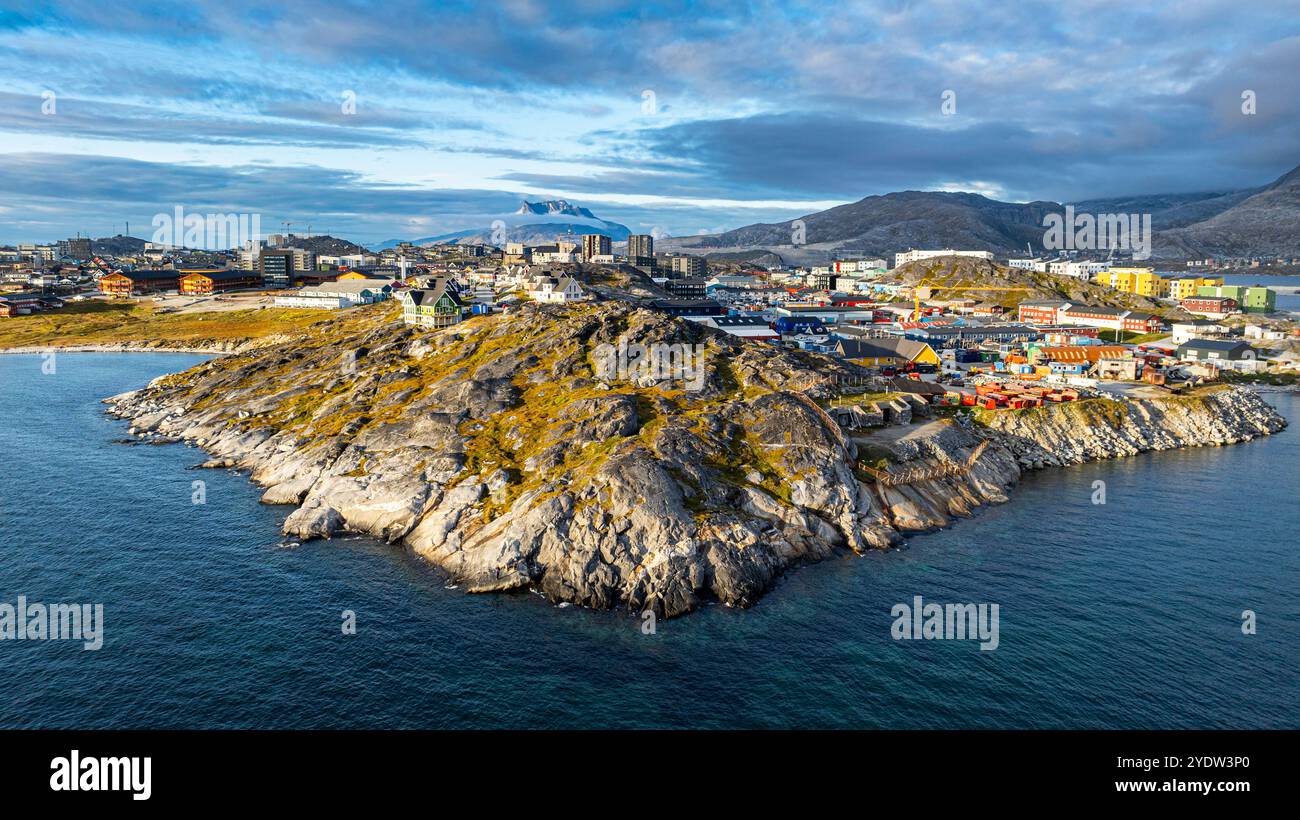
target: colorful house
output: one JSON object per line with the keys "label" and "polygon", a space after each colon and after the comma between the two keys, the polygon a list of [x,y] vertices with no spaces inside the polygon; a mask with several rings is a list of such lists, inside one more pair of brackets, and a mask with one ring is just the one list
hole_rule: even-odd
{"label": "colorful house", "polygon": [[466,306],[454,289],[449,286],[446,280],[436,280],[433,287],[422,289],[412,289],[404,292],[400,298],[403,314],[403,320],[406,324],[429,328],[439,328],[451,326],[461,321]]}
{"label": "colorful house", "polygon": [[940,365],[940,358],[934,349],[927,343],[905,338],[889,338],[855,339],[840,338],[835,344],[834,353],[847,360],[860,365],[877,367],[882,366],[903,366],[909,364]]}

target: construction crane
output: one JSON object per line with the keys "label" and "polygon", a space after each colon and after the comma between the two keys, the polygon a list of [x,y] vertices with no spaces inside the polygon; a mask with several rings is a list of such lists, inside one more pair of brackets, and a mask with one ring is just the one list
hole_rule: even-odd
{"label": "construction crane", "polygon": [[913,287],[914,303],[914,311],[911,317],[914,321],[920,317],[921,288],[927,289],[926,299],[930,296],[932,291],[969,291],[992,292],[1029,291],[1028,287],[976,287],[956,285],[952,286],[932,285],[921,282]]}

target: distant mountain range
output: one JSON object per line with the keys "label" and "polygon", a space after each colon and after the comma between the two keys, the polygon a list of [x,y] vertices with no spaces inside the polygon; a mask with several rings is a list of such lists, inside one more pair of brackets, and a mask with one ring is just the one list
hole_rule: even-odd
{"label": "distant mountain range", "polygon": [[[1007,203],[970,193],[908,191],[875,196],[780,223],[756,224],[714,235],[693,236],[657,243],[662,247],[714,254],[766,250],[798,263],[830,258],[849,251],[882,257],[911,248],[988,250],[1006,256],[1051,255],[1043,246],[1045,215],[1064,212],[1064,204],[1053,202]],[[1152,214],[1152,250],[1155,260],[1235,256],[1300,256],[1300,171],[1298,167],[1267,186],[1245,190],[1108,198],[1072,203],[1077,213]],[[803,223],[803,244],[792,244],[797,220]]]}
{"label": "distant mountain range", "polygon": [[[471,228],[430,237],[407,240],[389,240],[379,245],[380,249],[392,247],[402,241],[409,241],[417,245],[428,245],[446,243],[499,245],[508,242],[520,242],[532,245],[548,244],[563,236],[577,237],[583,234],[605,234],[616,242],[625,241],[631,231],[624,225],[598,218],[589,209],[575,205],[564,200],[549,200],[540,202],[523,202],[515,212],[495,218],[486,226]],[[493,227],[499,221],[499,230]]]}

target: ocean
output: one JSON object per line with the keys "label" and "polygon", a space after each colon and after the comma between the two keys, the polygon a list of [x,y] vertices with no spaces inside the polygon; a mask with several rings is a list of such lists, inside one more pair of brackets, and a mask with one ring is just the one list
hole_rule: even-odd
{"label": "ocean", "polygon": [[[552,605],[536,594],[466,595],[442,572],[396,546],[356,536],[282,548],[279,527],[290,508],[260,505],[258,489],[234,470],[193,470],[205,454],[186,445],[124,445],[127,423],[106,417],[100,399],[201,361],[195,355],[64,353],[47,374],[40,356],[0,354],[0,601],[103,604],[103,648],[87,652],[80,641],[0,640],[0,727],[91,728],[594,728],[598,727],[1093,728],[1300,728],[1300,505],[1300,442],[1295,429],[1242,445],[1167,452],[1026,475],[1008,504],[988,508],[946,530],[912,536],[902,548],[863,557],[848,554],[791,571],[753,608],[715,606],[647,628],[637,615]],[[986,652],[973,640],[894,640],[891,610],[920,596],[927,602],[999,605],[999,646]],[[1267,396],[1293,423],[1300,417],[1300,397],[1280,393]],[[1254,612],[1255,634],[1242,633],[1244,611]],[[343,634],[345,610],[355,615],[355,634]],[[1107,503],[1093,504],[1099,480]]]}

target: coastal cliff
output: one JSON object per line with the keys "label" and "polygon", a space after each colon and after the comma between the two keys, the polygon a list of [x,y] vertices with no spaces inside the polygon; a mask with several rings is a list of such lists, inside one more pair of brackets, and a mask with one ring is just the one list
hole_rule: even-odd
{"label": "coastal cliff", "polygon": [[[837,380],[854,373],[828,357],[737,340],[710,328],[625,305],[606,303],[558,307],[527,306],[509,315],[480,316],[438,332],[404,327],[389,305],[355,310],[290,339],[231,354],[106,401],[143,438],[192,442],[213,455],[207,466],[247,469],[268,503],[295,505],[284,524],[285,535],[304,540],[349,530],[404,544],[477,592],[535,588],[552,600],[680,615],[710,598],[741,606],[752,604],[785,568],[847,549],[859,552],[890,546],[907,533],[945,525],[984,504],[1004,502],[1024,467],[1072,463],[1153,449],[1235,441],[1275,431],[1286,423],[1256,396],[1238,388],[1185,399],[1114,402],[1097,400],[1030,413],[987,414],[972,425],[942,419],[884,436],[847,436],[822,408]],[[631,341],[698,355],[698,368],[685,379],[645,370],[606,367],[605,355]]]}

